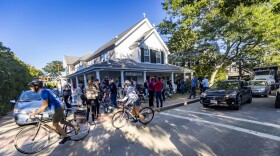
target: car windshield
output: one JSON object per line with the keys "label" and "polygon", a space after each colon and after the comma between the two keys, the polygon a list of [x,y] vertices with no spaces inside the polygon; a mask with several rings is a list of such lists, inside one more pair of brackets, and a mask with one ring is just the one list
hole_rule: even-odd
{"label": "car windshield", "polygon": [[269,75],[270,73],[270,71],[257,71],[256,70],[255,75]]}
{"label": "car windshield", "polygon": [[36,101],[42,100],[41,99],[40,94],[32,91],[26,91],[24,92],[20,95],[19,100],[21,102]]}
{"label": "car windshield", "polygon": [[214,85],[210,88],[215,89],[238,89],[239,83],[238,81],[218,81],[217,83],[213,84]]}
{"label": "car windshield", "polygon": [[264,81],[250,81],[249,84],[251,86],[265,86],[266,84],[266,82]]}
{"label": "car windshield", "polygon": [[[19,98],[19,102],[26,102],[33,101],[37,101],[41,100],[40,94],[32,91],[30,90],[28,91],[22,92],[22,93]],[[56,96],[51,90],[50,93],[56,98],[57,98],[57,94]]]}

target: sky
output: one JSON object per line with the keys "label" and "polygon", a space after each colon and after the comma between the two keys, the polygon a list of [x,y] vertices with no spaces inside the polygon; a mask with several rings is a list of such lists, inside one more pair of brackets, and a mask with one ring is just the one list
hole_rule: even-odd
{"label": "sky", "polygon": [[0,0],[0,40],[5,46],[10,48],[20,60],[40,70],[49,63],[56,60],[63,61],[63,56],[82,56],[89,52],[93,52],[112,39],[144,18],[143,14],[144,12],[151,23],[157,25],[164,19],[166,13],[162,8],[161,3],[165,0]]}

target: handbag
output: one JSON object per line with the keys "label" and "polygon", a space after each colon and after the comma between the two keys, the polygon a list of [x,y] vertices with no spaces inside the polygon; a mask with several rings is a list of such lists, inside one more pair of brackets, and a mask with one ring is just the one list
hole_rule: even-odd
{"label": "handbag", "polygon": [[96,98],[98,95],[98,93],[92,89],[94,88],[92,87],[90,87],[89,90],[86,91],[86,98],[89,99],[96,99]]}

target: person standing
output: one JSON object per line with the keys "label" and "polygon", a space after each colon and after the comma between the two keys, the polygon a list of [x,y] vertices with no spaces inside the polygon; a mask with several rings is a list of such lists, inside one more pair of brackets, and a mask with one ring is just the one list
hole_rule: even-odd
{"label": "person standing", "polygon": [[207,90],[209,87],[208,76],[205,76],[205,77],[202,82],[203,88],[203,92]]}
{"label": "person standing", "polygon": [[110,95],[111,105],[113,108],[117,108],[117,104],[116,99],[117,101],[116,97],[117,99],[117,87],[113,79],[110,79]]}
{"label": "person standing", "polygon": [[191,81],[191,91],[190,95],[188,99],[192,99],[191,98],[193,94],[195,100],[196,95],[196,90],[198,83],[198,79],[194,76],[196,75],[193,75],[193,79]]}
{"label": "person standing", "polygon": [[183,78],[181,81],[181,94],[184,94],[185,92],[185,83]]}
{"label": "person standing", "polygon": [[154,94],[155,90],[154,89],[154,84],[155,86],[154,81],[155,81],[154,78],[151,78],[151,80],[148,84],[149,99],[149,107],[154,107],[153,100],[154,102]]}
{"label": "person standing", "polygon": [[70,95],[72,94],[70,89],[68,85],[65,85],[64,89],[63,90],[63,99],[67,108],[71,108],[72,107],[70,103],[67,101],[70,100]]}
{"label": "person standing", "polygon": [[58,96],[59,98],[59,92],[56,86],[57,85],[55,85],[52,90],[54,94]]}
{"label": "person standing", "polygon": [[89,115],[91,111],[92,118],[92,122],[94,121],[95,117],[96,107],[98,99],[97,100],[98,96],[98,91],[97,89],[93,84],[92,80],[88,80],[88,86],[86,86],[85,93],[87,101],[87,112],[86,117],[88,122],[89,120]]}
{"label": "person standing", "polygon": [[157,106],[158,109],[159,107],[159,101],[160,103],[160,107],[162,107],[163,103],[162,98],[161,94],[162,95],[161,91],[162,93],[162,83],[160,77],[157,77],[157,80],[154,86],[155,88],[155,94]]}
{"label": "person standing", "polygon": [[164,102],[166,100],[165,93],[167,90],[167,83],[164,77],[162,77],[162,97]]}
{"label": "person standing", "polygon": [[83,95],[82,86],[82,84],[78,84],[78,87],[76,88],[76,92],[75,90],[77,100],[77,104],[79,107],[83,105],[82,102],[81,95]]}
{"label": "person standing", "polygon": [[144,83],[144,87],[145,99],[149,98],[148,97],[148,81],[146,79]]}
{"label": "person standing", "polygon": [[99,111],[100,109],[100,102],[98,102],[102,99],[100,95],[101,91],[100,92],[99,80],[97,79],[95,79],[94,86],[97,92],[97,96],[95,100],[94,101],[96,105],[96,108],[94,114],[96,114],[96,118],[101,117],[101,115]]}

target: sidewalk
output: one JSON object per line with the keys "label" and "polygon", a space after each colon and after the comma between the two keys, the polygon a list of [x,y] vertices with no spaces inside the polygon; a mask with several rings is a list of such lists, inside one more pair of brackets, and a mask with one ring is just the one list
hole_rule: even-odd
{"label": "sidewalk", "polygon": [[[167,97],[166,101],[163,101],[163,107],[158,110],[161,111],[162,111],[170,109],[181,106],[193,103],[200,101],[200,97],[196,97],[196,99],[188,99],[189,95],[184,95],[186,96],[182,97],[172,100],[169,100]],[[146,103],[143,103],[142,106],[149,106],[148,101],[148,100],[147,98]],[[154,100],[154,106],[156,109],[156,100]]]}
{"label": "sidewalk", "polygon": [[[171,100],[167,98],[166,101],[163,101],[163,107],[159,108],[160,109],[156,111],[162,111],[170,109],[181,106],[193,103],[198,102],[200,101],[200,97],[196,97],[196,99],[188,99],[189,95],[185,95],[184,97],[176,98],[178,99]],[[101,108],[100,107],[101,117],[95,120],[96,124],[100,124],[111,121],[111,117],[113,116],[115,111],[111,113],[105,114],[103,113],[103,109]],[[140,106],[144,107],[148,107],[149,106],[148,101],[148,99],[145,100],[147,101]],[[154,108],[156,108],[156,100],[154,100]],[[74,103],[72,103],[72,105],[73,107],[78,106]]]}

